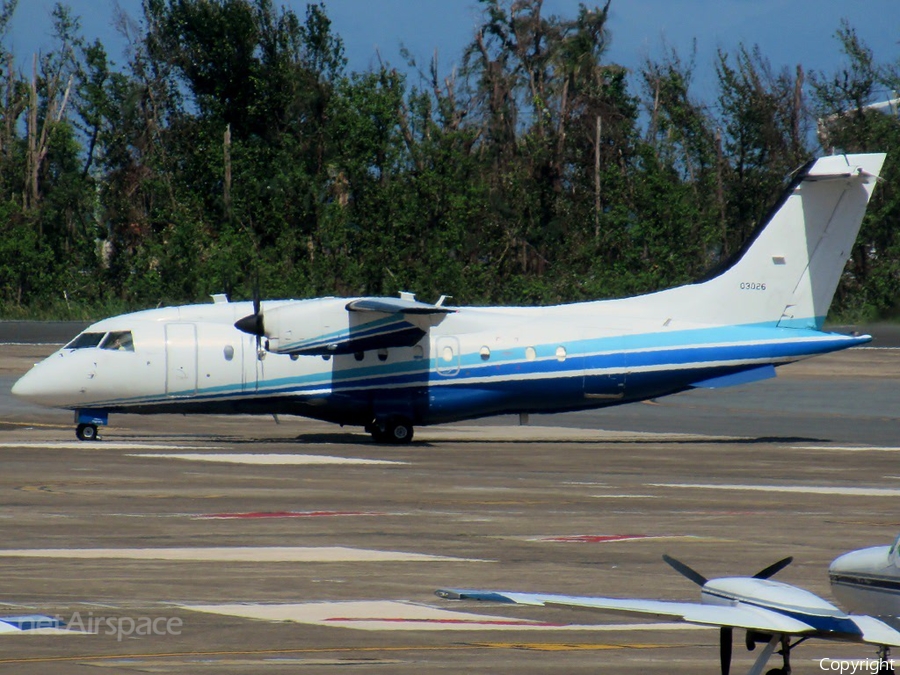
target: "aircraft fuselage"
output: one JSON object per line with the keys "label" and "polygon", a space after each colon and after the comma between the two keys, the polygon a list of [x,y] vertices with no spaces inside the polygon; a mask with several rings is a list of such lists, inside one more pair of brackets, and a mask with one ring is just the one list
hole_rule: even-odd
{"label": "aircraft fuselage", "polygon": [[[763,325],[707,327],[617,315],[616,301],[540,308],[458,308],[413,345],[329,356],[287,355],[258,350],[255,337],[238,331],[233,324],[252,310],[251,303],[222,303],[150,310],[107,319],[88,328],[84,334],[99,334],[97,347],[63,348],[38,365],[15,386],[14,393],[46,406],[123,413],[204,413],[295,414],[342,424],[364,425],[381,416],[402,415],[416,424],[431,424],[505,413],[548,412],[602,407],[674,393],[692,386],[717,386],[713,380],[859,344],[869,338]],[[104,335],[130,331],[134,349],[120,350],[98,346]],[[291,302],[313,305],[330,299]]]}

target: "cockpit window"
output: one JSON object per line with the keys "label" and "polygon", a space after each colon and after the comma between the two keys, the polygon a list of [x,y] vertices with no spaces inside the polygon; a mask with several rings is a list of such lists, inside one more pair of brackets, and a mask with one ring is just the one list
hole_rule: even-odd
{"label": "cockpit window", "polygon": [[75,349],[94,348],[98,346],[106,334],[105,332],[85,332],[80,334],[68,344],[65,347],[65,349]]}
{"label": "cockpit window", "polygon": [[109,333],[100,346],[102,349],[118,351],[134,351],[133,339],[131,331],[119,331]]}

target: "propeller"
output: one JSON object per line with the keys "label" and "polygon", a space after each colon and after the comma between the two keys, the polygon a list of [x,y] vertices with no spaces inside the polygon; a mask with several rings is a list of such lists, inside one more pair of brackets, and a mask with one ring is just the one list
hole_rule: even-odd
{"label": "propeller", "polygon": [[733,628],[729,626],[722,626],[720,629],[720,662],[722,675],[729,675],[732,655],[733,637]]}
{"label": "propeller", "polygon": [[789,556],[772,564],[753,575],[753,578],[760,579],[768,579],[778,572],[785,568],[787,566],[793,561],[793,557]]}
{"label": "propeller", "polygon": [[[733,641],[733,627],[723,625],[720,629],[720,662],[722,675],[729,675],[732,655]],[[663,555],[663,560],[682,575],[702,587],[707,583],[708,579],[686,564],[668,555]],[[772,564],[755,574],[752,578],[761,579],[768,579],[786,567],[793,561],[793,557],[787,557]]]}
{"label": "propeller", "polygon": [[663,560],[681,574],[699,586],[704,586],[708,581],[708,579],[684,563],[668,555],[663,555]]}
{"label": "propeller", "polygon": [[262,338],[265,334],[264,318],[261,309],[261,302],[260,298],[258,276],[257,276],[254,284],[253,295],[253,314],[244,317],[235,322],[234,326],[243,332],[256,336],[256,350],[259,355],[261,349],[261,342]]}

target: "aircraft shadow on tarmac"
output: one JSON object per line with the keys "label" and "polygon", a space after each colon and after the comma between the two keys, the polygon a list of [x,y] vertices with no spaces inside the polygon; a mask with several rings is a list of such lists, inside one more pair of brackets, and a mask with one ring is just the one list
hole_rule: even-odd
{"label": "aircraft shadow on tarmac", "polygon": [[[795,436],[784,437],[780,436],[760,436],[723,439],[719,438],[664,438],[588,439],[579,439],[563,438],[550,440],[545,437],[533,440],[517,438],[513,439],[485,439],[474,437],[448,437],[439,441],[412,441],[409,446],[425,448],[439,446],[445,443],[462,444],[520,445],[537,444],[583,445],[600,443],[606,445],[656,444],[665,445],[699,445],[728,443],[737,445],[770,444],[829,443],[829,439]],[[320,444],[355,444],[386,445],[372,442],[359,434],[345,433],[340,434],[318,433],[308,433],[295,436],[292,440],[299,443]],[[277,443],[284,443],[286,439],[244,439],[229,441],[236,444],[250,443],[254,444]]]}

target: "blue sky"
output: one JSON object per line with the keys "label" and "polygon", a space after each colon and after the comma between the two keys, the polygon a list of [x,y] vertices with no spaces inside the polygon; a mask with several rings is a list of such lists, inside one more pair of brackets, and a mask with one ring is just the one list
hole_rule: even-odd
{"label": "blue sky", "polygon": [[[776,68],[803,63],[807,70],[835,71],[841,60],[834,34],[845,17],[874,51],[878,63],[900,61],[900,2],[896,0],[872,0],[852,2],[845,0],[613,0],[609,25],[613,37],[608,59],[635,70],[647,56],[659,57],[665,44],[676,48],[683,58],[688,58],[694,38],[697,42],[697,74],[694,94],[710,98],[715,92],[713,63],[717,49],[733,50],[739,43],[758,45]],[[442,72],[447,73],[459,59],[479,20],[478,4],[472,0],[324,0],[335,30],[344,40],[350,70],[365,70],[376,62],[376,49],[386,61],[403,68],[399,47],[402,42],[424,66],[437,48]],[[50,48],[52,0],[21,0],[7,39],[23,68],[35,51]],[[140,0],[70,0],[66,3],[81,17],[83,33],[89,38],[100,37],[114,59],[122,60],[123,41],[112,25],[116,5],[135,18],[140,17]],[[544,14],[576,15],[578,0],[544,0]],[[302,16],[307,2],[299,0],[275,0],[275,4],[289,6]]]}

